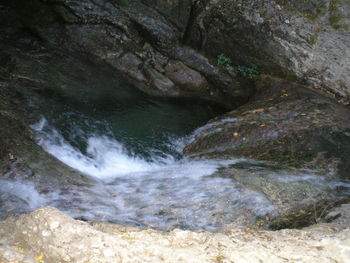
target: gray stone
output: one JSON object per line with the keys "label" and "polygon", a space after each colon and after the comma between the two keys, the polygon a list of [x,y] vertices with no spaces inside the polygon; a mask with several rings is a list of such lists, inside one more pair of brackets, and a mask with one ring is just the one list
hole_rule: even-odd
{"label": "gray stone", "polygon": [[349,109],[344,106],[336,104],[337,102],[318,93],[299,85],[275,79],[266,80],[261,85],[257,94],[251,99],[249,103],[225,115],[215,119],[195,133],[195,140],[184,149],[185,154],[191,156],[204,156],[209,158],[231,156],[273,161],[297,167],[306,166],[324,170],[335,176],[343,176],[349,179],[350,173],[349,161],[350,139],[347,135],[350,129],[349,119],[350,115]]}
{"label": "gray stone", "polygon": [[179,28],[181,32],[185,32],[191,13],[192,0],[174,0],[170,1],[156,0],[142,0],[143,3],[157,10],[161,13],[166,17],[167,17],[169,21]]}
{"label": "gray stone", "polygon": [[195,93],[199,98],[201,93],[204,94],[208,92],[208,84],[205,78],[198,72],[193,70],[182,63],[177,61],[169,61],[169,62],[165,69],[166,71],[166,76],[170,79],[177,85],[178,85],[181,90],[186,93]]}
{"label": "gray stone", "polygon": [[104,223],[88,223],[75,220],[52,207],[44,207],[29,214],[10,218],[0,223],[0,262],[18,262],[33,263],[50,262],[54,263],[71,262],[81,263],[90,262],[101,262],[105,263],[114,262],[192,262],[196,263],[215,262],[267,263],[272,262],[295,262],[296,257],[300,263],[327,263],[334,262],[347,263],[350,251],[350,236],[347,227],[349,223],[349,218],[345,218],[341,228],[335,224],[321,224],[305,230],[263,231],[235,229],[222,233],[196,232],[176,230],[167,233],[150,230],[141,230]]}
{"label": "gray stone", "polygon": [[[189,20],[190,2],[178,1],[162,3],[159,7],[155,1],[130,1],[126,4],[121,1],[66,1],[61,0],[57,1],[36,1],[34,5],[23,5],[19,3],[11,4],[16,10],[25,25],[29,27],[41,39],[55,44],[75,52],[82,52],[98,56],[117,69],[124,72],[122,56],[130,52],[138,56],[144,65],[147,71],[156,71],[162,74],[157,82],[157,87],[144,83],[142,74],[146,74],[144,70],[141,72],[133,70],[128,73],[129,81],[142,90],[156,96],[155,88],[163,91],[158,93],[162,96],[188,96],[185,90],[179,89],[178,85],[172,85],[169,81],[163,82],[167,77],[163,75],[166,64],[164,60],[176,60],[183,63],[198,73],[192,72],[197,76],[201,75],[208,81],[208,90],[206,94],[200,92],[190,96],[197,96],[223,104],[231,109],[245,102],[251,94],[252,90],[240,85],[235,76],[218,69],[215,63],[211,63],[196,50],[182,46],[182,38],[187,25],[184,20]],[[171,8],[178,10],[188,10],[184,16],[179,16],[175,22],[175,16],[169,17],[168,13]],[[44,17],[36,16],[36,12],[45,13]]]}
{"label": "gray stone", "polygon": [[257,65],[266,73],[272,75],[278,75],[288,79],[300,79],[312,84],[314,88],[323,88],[342,97],[350,97],[350,53],[349,14],[350,2],[345,0],[333,1],[327,0],[301,1],[266,1],[254,0],[248,1],[218,0],[211,0],[197,16],[193,25],[188,42],[194,47],[201,47],[205,54],[210,57],[216,57],[222,53],[231,59],[235,65]]}

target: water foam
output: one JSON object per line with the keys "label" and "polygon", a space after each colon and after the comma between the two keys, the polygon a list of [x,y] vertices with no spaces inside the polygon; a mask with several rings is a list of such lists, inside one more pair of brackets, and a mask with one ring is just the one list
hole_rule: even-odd
{"label": "water foam", "polygon": [[[27,212],[35,209],[41,206],[45,203],[45,200],[42,198],[32,182],[17,180],[15,181],[7,179],[0,179],[0,208],[1,212],[0,215],[4,216],[5,215],[13,211],[20,212]],[[6,200],[6,202],[1,202],[2,200]]]}
{"label": "water foam", "polygon": [[[213,230],[236,221],[242,211],[252,211],[256,215],[263,215],[275,209],[264,196],[253,191],[243,188],[231,179],[214,177],[210,176],[222,167],[241,161],[241,159],[223,160],[189,160],[185,158],[180,160],[168,155],[163,156],[153,155],[150,160],[128,153],[124,145],[112,138],[104,136],[93,136],[87,139],[86,154],[68,143],[59,132],[44,119],[31,127],[38,132],[38,143],[48,152],[66,164],[86,174],[102,180],[92,187],[79,187],[71,185],[50,193],[45,196],[47,203],[56,206],[75,217],[83,218],[91,220],[106,220],[121,223],[130,223],[135,225],[160,228],[166,230],[176,227]],[[173,147],[176,148],[184,139],[175,139]]]}
{"label": "water foam", "polygon": [[171,158],[160,160],[163,162],[156,164],[153,162],[148,162],[138,157],[129,155],[122,144],[115,140],[104,136],[95,136],[88,138],[87,143],[86,154],[84,154],[78,149],[69,144],[57,130],[50,126],[45,118],[42,118],[38,123],[31,126],[32,128],[38,132],[38,144],[44,148],[48,152],[67,165],[85,174],[101,179],[150,171],[158,168],[172,161]]}
{"label": "water foam", "polygon": [[[48,152],[69,166],[85,174],[99,179],[93,186],[71,185],[58,186],[56,190],[45,194],[45,204],[55,206],[74,217],[90,220],[102,220],[125,224],[131,224],[143,227],[152,227],[164,230],[169,230],[175,228],[217,230],[221,229],[230,224],[235,224],[245,220],[253,220],[257,216],[263,216],[272,212],[276,209],[264,195],[249,189],[230,178],[215,177],[215,172],[222,167],[243,162],[259,165],[257,161],[239,159],[223,160],[189,160],[185,158],[178,160],[172,156],[152,154],[155,149],[147,149],[151,154],[151,158],[147,160],[143,157],[129,152],[126,147],[115,139],[110,137],[97,135],[76,134],[86,139],[86,150],[82,151],[72,145],[52,126],[44,118],[39,122],[31,127],[38,132],[38,143]],[[287,171],[273,172],[261,165],[262,173],[271,174],[278,181],[289,183],[297,183],[301,181],[311,181],[316,184],[327,184],[326,180],[318,177],[311,171],[306,171],[299,173],[291,173]],[[181,149],[184,141],[194,139],[191,137],[183,139],[174,139],[172,147]],[[79,128],[72,132],[82,132]],[[233,122],[234,118],[226,121]],[[201,132],[201,128],[194,133]]]}

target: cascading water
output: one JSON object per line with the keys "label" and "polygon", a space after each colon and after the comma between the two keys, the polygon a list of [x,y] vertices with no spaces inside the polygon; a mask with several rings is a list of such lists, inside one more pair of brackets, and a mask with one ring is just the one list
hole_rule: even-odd
{"label": "cascading water", "polygon": [[[181,104],[177,108],[167,102],[161,102],[157,111],[152,100],[151,112],[153,119],[143,119],[149,126],[141,128],[142,123],[135,123],[135,129],[142,129],[142,136],[129,136],[136,131],[127,132],[133,117],[141,118],[130,111],[128,116],[112,110],[106,117],[97,119],[92,116],[100,116],[101,112],[96,108],[89,117],[82,112],[71,110],[67,112],[67,104],[60,114],[55,110],[53,115],[47,110],[45,117],[31,127],[37,132],[38,145],[67,165],[96,180],[93,186],[66,186],[44,195],[41,202],[46,205],[53,205],[75,217],[90,220],[100,220],[168,230],[177,227],[189,229],[205,229],[212,230],[219,229],[228,224],[236,222],[242,209],[249,210],[254,214],[262,216],[274,208],[263,195],[241,187],[231,179],[226,178],[210,177],[218,168],[234,163],[240,160],[219,161],[211,160],[193,161],[182,158],[180,152],[183,141],[189,139],[183,135],[197,126],[194,119],[199,119],[198,114],[184,124],[183,119],[187,115],[194,114],[197,107],[204,107],[199,105],[186,109],[190,104]],[[136,108],[143,116],[147,115],[148,108],[145,103],[143,108]],[[200,115],[209,113],[203,113],[204,108],[200,108]],[[117,116],[111,117],[114,111]],[[184,129],[178,129],[180,124]]]}
{"label": "cascading water", "polygon": [[[189,160],[180,156],[183,143],[192,139],[188,134],[218,112],[204,104],[195,104],[191,102],[175,104],[171,101],[146,98],[136,99],[130,107],[117,104],[94,103],[76,108],[76,104],[69,101],[59,102],[50,96],[44,94],[32,99],[33,112],[38,112],[41,116],[39,121],[31,126],[36,131],[38,144],[46,151],[67,165],[92,179],[92,183],[86,185],[81,183],[56,185],[48,190],[29,179],[10,180],[2,179],[0,188],[1,200],[7,200],[1,208],[18,212],[29,211],[44,205],[54,206],[66,212],[75,218],[104,221],[168,230],[175,228],[217,230],[227,227],[231,224],[238,224],[249,217],[254,218],[273,212],[275,208],[263,194],[247,189],[232,179],[212,176],[218,169],[247,160],[234,159],[228,160]],[[311,181],[322,184],[322,180],[311,173],[273,175],[287,181]],[[219,125],[221,123],[212,123],[207,126]],[[199,134],[205,127],[195,131]],[[236,120],[227,118],[228,123]]]}
{"label": "cascading water", "polygon": [[[264,194],[254,191],[230,177],[222,177],[217,171],[228,166],[244,178],[257,177],[264,181],[273,180],[292,185],[305,183],[317,185],[326,185],[332,188],[342,187],[349,190],[350,186],[339,182],[330,182],[311,171],[293,171],[272,167],[265,163],[248,160],[233,159],[229,160],[188,160],[181,155],[181,149],[188,141],[192,140],[191,133],[197,128],[202,126],[210,119],[224,112],[211,104],[190,100],[170,100],[150,97],[120,81],[114,71],[103,63],[93,63],[87,58],[45,53],[41,50],[27,56],[22,53],[16,55],[17,60],[16,69],[19,75],[36,81],[29,83],[35,87],[20,89],[24,97],[29,98],[29,118],[35,119],[32,129],[36,132],[37,143],[46,151],[68,166],[75,169],[75,177],[70,180],[70,173],[62,175],[60,170],[52,173],[50,169],[63,169],[61,165],[44,168],[34,175],[30,174],[18,177],[16,173],[16,161],[12,164],[13,168],[0,178],[0,216],[29,211],[41,206],[48,205],[54,206],[76,218],[87,220],[107,221],[124,224],[168,230],[175,228],[219,230],[251,219],[253,224],[255,219],[274,212],[276,208]],[[199,133],[209,127],[220,129],[221,122],[234,122],[236,119],[226,119],[220,122],[213,122],[195,132]],[[34,163],[37,168],[46,164]]]}

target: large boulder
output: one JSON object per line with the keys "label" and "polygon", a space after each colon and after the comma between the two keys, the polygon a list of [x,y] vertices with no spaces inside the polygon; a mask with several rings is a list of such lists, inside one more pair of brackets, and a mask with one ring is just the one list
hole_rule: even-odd
{"label": "large boulder", "polygon": [[244,263],[293,262],[309,263],[310,262],[321,263],[336,262],[343,263],[347,262],[350,251],[349,246],[350,238],[349,231],[343,229],[349,225],[349,216],[344,212],[343,223],[318,225],[316,229],[273,231],[262,231],[233,229],[224,233],[195,232],[179,230],[174,230],[170,232],[162,232],[151,230],[143,230],[104,223],[90,223],[74,220],[56,209],[51,207],[43,207],[31,213],[10,218],[0,223],[0,262],[12,262],[35,263],[50,262],[54,263],[73,262],[79,263],[88,262],[126,262],[172,262],[196,262],[200,263],[211,262],[240,262]]}
{"label": "large boulder", "polygon": [[350,174],[350,112],[348,108],[339,104],[331,98],[326,97],[317,92],[299,85],[276,79],[267,78],[261,82],[257,93],[248,104],[213,120],[207,125],[195,132],[194,140],[184,148],[184,153],[189,156],[221,157],[228,156],[233,156],[272,161],[287,165],[323,169],[336,176],[340,175],[349,178]]}
{"label": "large boulder", "polygon": [[341,187],[337,188],[332,180],[342,178],[350,179],[350,112],[348,108],[337,103],[333,98],[325,96],[309,88],[290,82],[264,76],[257,84],[257,93],[246,105],[217,118],[195,131],[189,143],[183,150],[184,154],[192,158],[217,158],[221,159],[244,158],[269,161],[255,164],[252,160],[241,162],[220,169],[212,176],[231,178],[244,188],[260,193],[273,205],[273,209],[265,213],[262,217],[255,213],[255,224],[275,229],[297,227],[314,223],[330,208],[342,199]]}
{"label": "large boulder", "polygon": [[323,219],[328,211],[339,203],[346,202],[346,190],[343,192],[335,186],[338,182],[333,179],[308,169],[302,169],[298,170],[269,163],[264,162],[242,161],[220,169],[212,175],[219,178],[228,178],[232,179],[238,184],[240,188],[259,193],[261,197],[266,198],[270,204],[270,207],[262,206],[254,213],[248,213],[249,209],[249,204],[241,213],[241,217],[246,216],[246,220],[245,224],[257,226],[255,227],[273,229],[298,228],[314,224]]}
{"label": "large boulder", "polygon": [[319,0],[307,1],[299,0],[295,1],[259,0],[211,0],[205,5],[201,5],[187,36],[186,42],[195,48],[201,49],[207,56],[216,58],[221,52],[231,59],[235,65],[243,65],[247,66],[258,65],[265,73],[278,75],[288,79],[302,79],[316,88],[323,88],[342,97],[349,99],[350,93],[350,29],[350,2],[346,0]]}

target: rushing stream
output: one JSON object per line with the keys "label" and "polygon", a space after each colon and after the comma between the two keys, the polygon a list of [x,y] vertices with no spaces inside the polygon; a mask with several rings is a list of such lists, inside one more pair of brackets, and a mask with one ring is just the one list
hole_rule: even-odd
{"label": "rushing stream", "polygon": [[[317,185],[329,185],[334,188],[339,187],[336,183],[331,185],[312,171],[281,171],[264,163],[247,160],[234,159],[228,160],[191,160],[183,157],[181,151],[186,142],[192,139],[193,131],[202,132],[200,128],[210,119],[222,113],[223,109],[207,102],[188,100],[153,98],[119,81],[114,72],[102,65],[95,65],[81,58],[59,56],[34,52],[29,56],[17,55],[17,77],[31,82],[32,90],[24,88],[25,97],[29,99],[30,118],[35,120],[31,128],[36,132],[38,144],[46,151],[67,165],[78,171],[86,180],[57,183],[60,178],[50,178],[43,180],[31,179],[31,176],[14,179],[6,174],[0,179],[0,214],[7,214],[29,211],[41,206],[48,205],[54,206],[79,219],[103,221],[167,230],[175,228],[217,230],[251,219],[262,216],[275,210],[275,206],[262,194],[242,185],[230,177],[215,176],[215,172],[220,168],[238,164],[236,168],[237,174],[243,174],[247,178],[253,173],[266,181],[272,179],[290,185],[306,182]],[[342,184],[343,189],[350,186]],[[50,168],[46,173],[50,176]]]}
{"label": "rushing stream", "polygon": [[[115,101],[108,103],[104,99],[102,105],[98,102],[79,104],[65,100],[58,101],[45,93],[31,100],[33,111],[41,112],[40,120],[31,126],[37,133],[38,144],[51,154],[69,166],[92,178],[94,183],[87,185],[61,185],[50,191],[41,192],[36,189],[35,184],[28,181],[2,183],[2,188],[12,189],[28,205],[30,210],[43,205],[55,206],[76,218],[87,220],[100,220],[166,230],[176,228],[218,230],[240,221],[242,215],[249,213],[257,217],[273,211],[275,207],[261,194],[243,187],[232,179],[211,176],[218,168],[244,161],[239,159],[225,160],[189,160],[181,156],[181,149],[185,142],[191,139],[191,131],[222,111],[210,105],[192,101],[175,102],[171,100],[154,99],[147,96],[135,97],[132,103],[125,104]],[[298,181],[307,180],[320,184],[320,179],[311,173],[294,175],[288,174],[280,174],[280,180]]]}
{"label": "rushing stream", "polygon": [[76,103],[56,103],[46,95],[45,99],[40,98],[40,107],[35,101],[31,102],[43,112],[40,121],[31,126],[37,133],[38,143],[48,152],[69,166],[95,179],[94,185],[90,187],[70,185],[39,197],[39,202],[58,207],[75,217],[90,220],[101,220],[147,227],[153,227],[167,230],[177,227],[183,228],[215,230],[228,223],[235,222],[241,210],[248,208],[261,215],[272,209],[271,204],[260,194],[241,188],[230,179],[210,177],[218,168],[239,160],[221,161],[192,161],[182,158],[181,149],[191,132],[210,118],[221,112],[221,109],[205,103],[190,101],[175,102],[171,100],[155,99],[145,96],[141,98],[135,97],[132,103],[125,104],[114,101],[81,105],[76,109]]}

